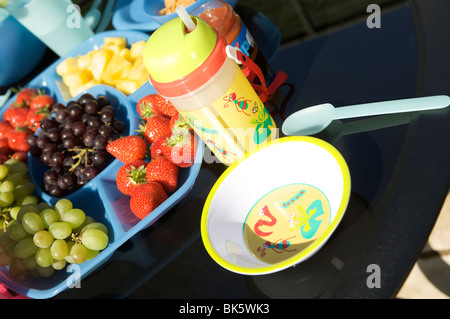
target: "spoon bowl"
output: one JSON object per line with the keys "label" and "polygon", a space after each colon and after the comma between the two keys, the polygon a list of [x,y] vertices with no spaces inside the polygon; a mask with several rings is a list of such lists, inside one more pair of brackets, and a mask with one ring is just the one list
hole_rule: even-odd
{"label": "spoon bowl", "polygon": [[334,117],[335,109],[333,105],[328,103],[325,103],[306,108],[296,112],[287,118],[283,124],[282,130],[285,135],[313,135],[321,131],[327,127],[332,121]]}

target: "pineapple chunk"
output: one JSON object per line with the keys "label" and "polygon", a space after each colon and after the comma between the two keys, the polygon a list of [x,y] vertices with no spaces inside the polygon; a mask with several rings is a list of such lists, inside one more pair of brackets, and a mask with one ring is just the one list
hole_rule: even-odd
{"label": "pineapple chunk", "polygon": [[127,42],[126,38],[122,37],[105,37],[104,40],[104,44],[109,45],[113,45],[123,47],[127,47]]}
{"label": "pineapple chunk", "polygon": [[115,81],[121,79],[122,73],[124,68],[130,67],[130,69],[132,65],[130,62],[123,58],[118,55],[114,55],[103,72],[101,76],[101,79],[107,84],[114,85]]}
{"label": "pineapple chunk", "polygon": [[131,62],[133,62],[133,58],[132,60],[131,55],[130,49],[126,48],[122,48],[118,54],[118,55],[127,60]]}
{"label": "pineapple chunk", "polygon": [[112,51],[99,49],[100,50],[95,50],[91,52],[90,67],[90,69],[94,78],[94,79],[99,80],[101,79],[103,73],[110,62],[114,54]]}
{"label": "pineapple chunk", "polygon": [[133,93],[148,80],[148,74],[143,62],[143,52],[146,42],[142,41],[134,42],[128,49],[126,37],[105,37],[103,43],[98,50],[93,50],[83,55],[76,57],[69,57],[58,65],[56,71],[62,78],[70,93],[74,97],[90,87],[99,84],[106,84],[115,87],[123,93],[128,95]]}
{"label": "pineapple chunk", "polygon": [[83,85],[74,87],[69,87],[69,91],[71,96],[74,97],[93,86],[100,84],[102,84],[102,82],[98,80],[93,79],[93,80],[88,82]]}
{"label": "pineapple chunk", "polygon": [[120,73],[119,77],[121,80],[126,79],[128,79],[128,77],[132,68],[132,67],[131,63],[130,65],[125,66]]}
{"label": "pineapple chunk", "polygon": [[79,67],[77,61],[78,59],[74,57],[69,57],[57,65],[56,70],[57,74],[61,76],[71,73],[79,71]]}
{"label": "pineapple chunk", "polygon": [[132,59],[135,60],[139,57],[142,57],[143,55],[144,48],[146,43],[145,41],[139,41],[132,44],[131,45],[130,50],[130,54]]}
{"label": "pineapple chunk", "polygon": [[133,80],[134,80],[141,85],[145,83],[148,79],[148,72],[145,67],[143,62],[143,58],[142,56],[137,58],[132,67],[129,74],[128,79]]}
{"label": "pineapple chunk", "polygon": [[84,85],[89,82],[93,79],[92,74],[90,71],[86,70],[82,70],[82,71],[66,74],[62,76],[63,80],[64,83],[69,87],[79,87]]}
{"label": "pineapple chunk", "polygon": [[92,52],[93,51],[91,51],[87,53],[87,54],[79,56],[77,60],[77,62],[79,69],[90,69],[91,60]]}
{"label": "pineapple chunk", "polygon": [[122,46],[111,44],[102,44],[100,47],[100,49],[106,50],[110,50],[111,51],[115,53],[113,54],[119,54],[120,52],[123,48]]}
{"label": "pineapple chunk", "polygon": [[115,82],[115,86],[118,90],[127,95],[129,95],[135,92],[141,85],[135,81],[131,80],[119,80]]}

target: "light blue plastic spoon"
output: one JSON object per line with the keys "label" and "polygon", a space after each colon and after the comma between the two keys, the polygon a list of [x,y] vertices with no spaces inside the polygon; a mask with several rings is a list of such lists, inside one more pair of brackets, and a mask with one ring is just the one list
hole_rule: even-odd
{"label": "light blue plastic spoon", "polygon": [[450,97],[445,95],[437,95],[439,96],[422,97],[398,100],[361,104],[335,108],[332,104],[327,103],[313,106],[298,111],[290,115],[284,122],[282,126],[282,132],[286,135],[312,135],[320,132],[326,128],[333,120],[387,114],[438,109],[447,107],[450,103]]}

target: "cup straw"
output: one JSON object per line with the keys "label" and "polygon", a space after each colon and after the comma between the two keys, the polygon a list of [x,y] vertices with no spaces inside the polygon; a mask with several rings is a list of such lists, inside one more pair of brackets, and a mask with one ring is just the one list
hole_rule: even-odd
{"label": "cup straw", "polygon": [[187,28],[189,32],[192,32],[196,27],[195,23],[193,21],[190,16],[187,12],[185,8],[183,6],[179,6],[176,8],[176,12],[183,22]]}

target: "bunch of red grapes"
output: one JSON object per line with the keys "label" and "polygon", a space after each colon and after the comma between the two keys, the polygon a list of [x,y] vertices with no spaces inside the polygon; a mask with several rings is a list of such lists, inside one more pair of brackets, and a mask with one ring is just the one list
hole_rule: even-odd
{"label": "bunch of red grapes", "polygon": [[52,107],[53,116],[41,120],[38,134],[28,136],[27,142],[29,146],[30,154],[35,157],[40,157],[41,161],[50,168],[44,173],[43,184],[43,190],[50,195],[56,197],[61,197],[80,188],[94,178],[115,159],[107,152],[106,147],[109,142],[118,138],[126,129],[126,123],[116,118],[116,113],[107,97],[103,96],[93,97],[90,93],[85,93],[76,100],[69,101],[66,105],[56,102]]}

